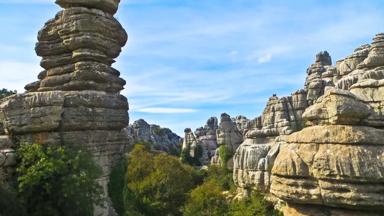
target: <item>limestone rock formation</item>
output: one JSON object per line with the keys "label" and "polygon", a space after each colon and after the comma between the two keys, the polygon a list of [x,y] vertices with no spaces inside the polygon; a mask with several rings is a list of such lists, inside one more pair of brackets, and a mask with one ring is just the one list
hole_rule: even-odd
{"label": "limestone rock formation", "polygon": [[202,146],[201,145],[196,138],[193,132],[190,128],[186,128],[184,131],[185,135],[183,140],[182,151],[183,152],[184,152],[192,158],[194,158],[198,160],[200,159],[197,154],[197,152],[198,146]]}
{"label": "limestone rock formation", "polygon": [[[216,165],[222,165],[219,153],[219,146],[225,146],[229,151],[234,152],[243,140],[243,134],[248,130],[249,122],[250,122],[246,117],[242,116],[238,116],[235,118],[231,118],[227,113],[222,113],[219,124],[217,117],[212,117],[208,119],[204,127],[197,128],[194,133],[188,127],[185,131],[185,136],[184,140],[183,149],[189,149],[193,151],[190,155],[195,154],[194,152],[201,150],[201,155],[197,158],[201,163],[203,165],[207,165],[211,164]],[[234,166],[231,161],[228,166],[230,168]]]}
{"label": "limestone rock formation", "polygon": [[270,98],[262,115],[249,122],[249,128],[244,141],[237,150],[234,159],[234,180],[239,189],[239,195],[249,194],[249,189],[261,190],[273,200],[282,200],[288,204],[284,209],[284,215],[379,215],[384,208],[384,197],[382,192],[384,184],[384,125],[383,112],[384,60],[383,56],[384,44],[384,34],[377,34],[370,45],[364,45],[356,49],[353,54],[337,62],[335,67],[331,65],[331,58],[327,52],[322,52],[317,55],[315,63],[308,68],[305,89],[295,92],[289,97],[278,98],[274,96]]}
{"label": "limestone rock formation", "polygon": [[220,123],[218,128],[216,132],[217,132],[216,137],[217,135],[217,144],[218,148],[216,150],[214,155],[211,159],[211,164],[219,166],[225,165],[223,164],[226,163],[225,166],[229,169],[233,169],[233,158],[226,162],[225,162],[221,160],[219,148],[222,146],[226,148],[226,151],[228,151],[232,154],[234,153],[243,140],[243,135],[235,121],[228,114],[224,113],[222,113],[220,119]]}
{"label": "limestone rock formation", "polygon": [[[127,40],[127,34],[121,25],[113,16],[118,7],[119,0],[57,0],[56,2],[65,9],[57,14],[53,19],[49,20],[39,32],[36,47],[36,53],[42,57],[41,65],[45,70],[38,75],[39,80],[26,86],[27,93],[12,96],[0,104],[0,119],[9,138],[18,142],[35,143],[51,145],[81,146],[89,150],[103,170],[103,176],[100,181],[106,191],[108,176],[112,166],[118,161],[130,143],[130,138],[123,129],[128,125],[128,100],[119,93],[125,84],[124,80],[119,77],[120,73],[111,67],[114,60],[120,53]],[[9,158],[12,153],[7,152],[8,146],[2,141],[8,139],[1,136],[0,146],[1,154]],[[96,210],[95,215],[113,215],[113,209],[107,203],[106,208]]]}
{"label": "limestone rock formation", "polygon": [[200,159],[201,163],[204,165],[206,165],[210,163],[211,159],[215,153],[215,151],[217,148],[217,141],[216,132],[218,128],[218,120],[216,117],[212,117],[207,120],[206,126],[198,128],[195,131],[196,138],[201,146],[202,148],[202,155]]}
{"label": "limestone rock formation", "polygon": [[359,211],[366,211],[384,209],[384,197],[382,193],[384,186],[384,142],[382,138],[384,134],[384,130],[364,126],[364,121],[370,113],[370,108],[351,94],[338,90],[330,90],[303,114],[303,118],[310,126],[288,136],[281,146],[272,170],[272,182],[270,191],[273,195],[290,203],[299,204],[311,204],[339,208],[359,209]]}
{"label": "limestone rock formation", "polygon": [[129,136],[133,139],[135,143],[145,142],[150,144],[150,145],[153,150],[162,151],[171,154],[178,155],[180,154],[182,139],[177,134],[173,133],[170,129],[166,128],[161,128],[160,126],[152,124],[148,124],[144,119],[139,119],[132,124],[126,129]]}
{"label": "limestone rock formation", "polygon": [[228,114],[224,113],[222,114],[221,115],[220,122],[219,126],[217,130],[217,142],[219,146],[221,145],[225,145],[229,149],[234,152],[243,140],[243,137],[236,124],[232,121],[231,117]]}
{"label": "limestone rock formation", "polygon": [[270,173],[274,159],[278,153],[281,136],[287,135],[302,128],[302,121],[301,116],[308,104],[306,98],[307,94],[304,90],[300,90],[287,97],[278,98],[276,95],[271,96],[262,115],[251,121],[248,132],[245,135],[244,141],[236,151],[234,158],[234,169],[233,174],[235,183],[239,188],[240,193],[246,194],[248,189],[250,188],[262,191],[268,191],[270,183]]}

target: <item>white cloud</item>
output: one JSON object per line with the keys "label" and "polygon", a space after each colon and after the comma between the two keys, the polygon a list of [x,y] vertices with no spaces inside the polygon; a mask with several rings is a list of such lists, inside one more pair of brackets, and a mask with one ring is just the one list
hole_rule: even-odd
{"label": "white cloud", "polygon": [[257,62],[260,63],[266,63],[270,61],[271,61],[272,57],[272,54],[270,53],[266,53],[264,54],[257,59]]}
{"label": "white cloud", "polygon": [[198,111],[194,109],[178,108],[174,108],[156,107],[149,107],[147,108],[142,108],[135,111],[138,112],[148,113],[163,114],[169,114],[186,113],[191,113],[196,112]]}

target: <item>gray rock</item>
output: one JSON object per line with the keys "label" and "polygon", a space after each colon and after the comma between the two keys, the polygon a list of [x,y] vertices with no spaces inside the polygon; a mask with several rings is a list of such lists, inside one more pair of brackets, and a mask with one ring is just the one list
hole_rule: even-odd
{"label": "gray rock", "polygon": [[166,152],[170,154],[178,155],[180,154],[182,139],[177,134],[173,133],[170,129],[166,128],[161,128],[160,126],[152,124],[152,125],[148,124],[145,120],[139,119],[129,126],[126,130],[129,136],[131,136],[135,143],[145,142],[150,144],[152,149],[154,150]]}

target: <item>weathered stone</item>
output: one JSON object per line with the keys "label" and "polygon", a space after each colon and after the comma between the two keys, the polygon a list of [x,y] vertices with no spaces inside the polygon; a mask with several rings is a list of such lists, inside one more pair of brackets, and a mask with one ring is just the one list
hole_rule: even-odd
{"label": "weathered stone", "polygon": [[369,44],[365,44],[367,45],[363,45],[358,48],[354,50],[353,54],[349,56],[344,59],[337,62],[336,65],[337,71],[339,76],[344,76],[348,74],[357,69],[357,67],[360,63],[364,61],[364,59],[368,57],[370,46]]}
{"label": "weathered stone", "polygon": [[384,210],[384,147],[384,129],[383,104],[384,94],[384,50],[384,34],[378,34],[371,45],[364,45],[356,49],[353,54],[337,62],[336,66],[331,66],[331,59],[328,53],[324,52],[319,53],[316,57],[315,63],[308,68],[305,89],[284,98],[271,97],[262,116],[250,121],[246,139],[237,150],[234,159],[234,180],[239,192],[239,197],[248,196],[250,189],[263,191],[273,200],[282,200],[288,204],[283,209],[285,215],[335,215],[381,215],[377,212]]}
{"label": "weathered stone", "polygon": [[232,120],[228,114],[224,113],[221,116],[219,127],[217,130],[217,140],[218,146],[223,145],[227,146],[227,148],[234,152],[241,143],[243,140],[242,134],[241,133],[238,129],[236,125]]}
{"label": "weathered stone", "polygon": [[127,133],[134,141],[134,143],[138,143],[145,142],[149,144],[153,150],[166,152],[172,154],[178,155],[180,154],[182,139],[177,135],[167,128],[161,128],[160,126],[152,124],[152,125],[148,124],[144,119],[140,119],[136,121],[131,125],[125,129]]}
{"label": "weathered stone", "polygon": [[96,8],[112,14],[116,13],[120,0],[56,0],[57,4],[64,8],[79,7]]}
{"label": "weathered stone", "polygon": [[[93,0],[89,1],[73,0],[64,0],[59,1],[61,5],[65,5],[67,9],[58,13],[55,18],[47,22],[43,29],[39,32],[38,39],[39,41],[36,46],[36,51],[38,55],[43,57],[40,65],[47,70],[39,74],[39,81],[26,86],[27,91],[49,91],[62,90],[66,91],[77,90],[95,90],[116,93],[123,89],[125,81],[119,77],[120,73],[110,66],[121,51],[121,47],[124,46],[127,40],[127,34],[120,24],[112,15],[97,9],[91,9],[101,7],[106,4],[112,4],[116,5],[116,10],[119,1],[105,0]],[[86,6],[84,7],[71,7],[73,6]]]}
{"label": "weathered stone", "polygon": [[367,118],[372,112],[369,106],[364,103],[360,101],[351,93],[347,91],[340,90],[334,89],[329,89],[325,94],[318,99],[314,105],[306,109],[302,116],[307,126],[322,124],[341,124],[352,125],[361,124],[363,120]]}
{"label": "weathered stone", "polygon": [[15,95],[0,101],[0,159],[2,163],[0,175],[6,170],[12,173],[13,167],[16,163],[12,140],[22,143],[34,143],[46,145],[81,146],[90,152],[103,170],[103,176],[98,180],[103,187],[106,200],[105,206],[96,208],[94,215],[115,215],[112,207],[107,197],[107,185],[111,169],[121,158],[126,151],[132,140],[124,129],[128,126],[129,119],[128,112],[128,100],[119,93],[125,84],[124,80],[119,77],[120,73],[111,67],[114,60],[120,53],[127,40],[127,34],[121,25],[113,16],[118,7],[120,0],[57,0],[56,2],[66,10],[61,11],[52,19],[48,21],[38,34],[38,42],[35,49],[37,54],[42,57],[41,65],[45,70],[38,75],[39,81],[26,85],[27,93]]}

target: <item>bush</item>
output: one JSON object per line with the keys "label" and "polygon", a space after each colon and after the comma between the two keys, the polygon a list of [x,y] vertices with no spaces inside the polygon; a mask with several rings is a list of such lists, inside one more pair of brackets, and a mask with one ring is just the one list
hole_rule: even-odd
{"label": "bush", "polygon": [[201,145],[197,145],[196,149],[195,150],[195,157],[191,157],[190,152],[190,148],[183,149],[181,152],[181,156],[180,156],[182,163],[189,164],[187,165],[194,166],[200,166],[202,165],[199,159],[201,158],[203,153],[203,149]]}
{"label": "bush", "polygon": [[233,153],[232,149],[229,148],[225,145],[221,145],[219,148],[219,154],[222,164],[223,167],[226,168],[227,168],[227,162],[232,158],[234,153]]}
{"label": "bush", "polygon": [[0,89],[0,99],[4,98],[17,93],[16,91],[12,91],[2,88],[4,89]]}
{"label": "bush", "polygon": [[124,202],[124,198],[123,193],[125,185],[125,176],[127,168],[127,159],[124,157],[112,170],[110,176],[109,184],[108,185],[108,190],[109,196],[111,199],[113,206],[116,211],[117,214],[122,216],[125,212]]}
{"label": "bush", "polygon": [[249,199],[247,199],[240,201],[235,201],[231,203],[229,213],[232,216],[279,216],[282,214],[275,210],[272,204],[267,202],[264,198],[260,193],[255,192]]}
{"label": "bush", "polygon": [[210,166],[208,170],[207,178],[205,179],[209,180],[212,179],[216,180],[220,187],[221,187],[223,191],[232,191],[236,188],[233,181],[233,175],[232,171],[222,167],[214,166]]}
{"label": "bush", "polygon": [[22,144],[17,152],[20,160],[17,170],[19,196],[23,202],[29,215],[33,216],[70,215],[78,215],[80,216],[93,215],[93,204],[101,205],[102,201],[101,195],[103,190],[96,180],[101,174],[101,170],[93,161],[90,155],[84,151],[52,146],[44,146],[37,144]]}
{"label": "bush", "polygon": [[136,145],[129,155],[126,176],[126,185],[124,191],[124,196],[125,210],[129,212],[138,212],[144,215],[181,215],[181,207],[185,202],[187,193],[194,187],[194,182],[198,181],[194,169],[181,163],[178,158],[162,153],[156,154],[149,152],[143,145]]}
{"label": "bush", "polygon": [[224,195],[223,194],[223,190],[218,181],[214,179],[210,179],[200,186],[194,189],[191,193],[188,201],[185,206],[184,213],[185,216],[224,216],[228,210],[228,204]]}

